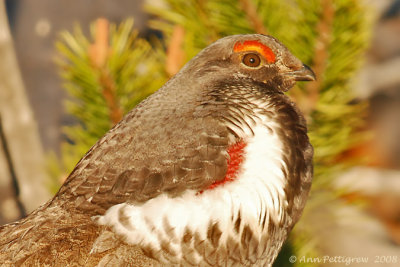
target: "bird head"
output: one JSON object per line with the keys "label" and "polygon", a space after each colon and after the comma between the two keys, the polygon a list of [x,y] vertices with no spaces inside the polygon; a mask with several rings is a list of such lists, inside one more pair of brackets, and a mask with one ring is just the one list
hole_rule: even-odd
{"label": "bird head", "polygon": [[246,35],[234,35],[223,38],[215,42],[203,50],[186,65],[182,70],[183,73],[191,73],[193,79],[199,78],[204,79],[208,78],[221,80],[244,79],[248,79],[254,82],[266,85],[267,87],[277,89],[283,93],[293,87],[296,81],[312,81],[316,79],[314,72],[290,52],[285,46],[272,36],[257,34],[248,34]]}

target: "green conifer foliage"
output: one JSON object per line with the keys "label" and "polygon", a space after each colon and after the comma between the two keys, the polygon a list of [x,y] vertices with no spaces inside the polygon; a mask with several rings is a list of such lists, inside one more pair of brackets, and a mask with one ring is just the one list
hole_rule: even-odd
{"label": "green conifer foliage", "polygon": [[[143,99],[158,89],[166,81],[167,76],[163,66],[164,54],[161,48],[155,49],[145,40],[138,37],[137,31],[133,29],[133,19],[128,19],[118,27],[114,24],[108,25],[107,21],[101,20],[91,25],[91,39],[85,38],[79,25],[75,27],[74,33],[65,32],[61,33],[60,40],[55,44],[61,56],[57,60],[66,89],[70,97],[65,103],[67,112],[77,119],[78,123],[76,125],[64,127],[64,131],[69,141],[62,145],[62,161],[65,173],[69,173],[78,161],[90,148],[100,138],[130,110]],[[160,42],[155,42],[155,47],[160,46]],[[53,173],[58,173],[52,164]]]}
{"label": "green conifer foliage", "polygon": [[[150,42],[138,37],[133,28],[133,20],[129,19],[118,27],[100,22],[91,26],[91,40],[85,37],[78,26],[73,33],[63,32],[57,46],[62,58],[58,61],[67,91],[71,97],[66,106],[69,113],[79,120],[77,125],[65,127],[64,131],[70,142],[63,145],[61,157],[67,174],[90,147],[128,111],[148,95],[156,90],[187,61],[212,42],[226,35],[249,33],[260,33],[273,35],[280,40],[301,60],[313,68],[317,76],[317,82],[300,84],[289,93],[306,115],[309,127],[309,135],[315,150],[314,164],[315,174],[311,196],[302,219],[295,228],[279,260],[279,267],[292,265],[288,260],[291,254],[302,255],[317,255],[318,240],[312,237],[312,229],[307,223],[307,216],[336,197],[336,193],[331,184],[334,175],[355,163],[354,159],[343,157],[345,153],[367,136],[361,131],[366,104],[355,104],[351,88],[354,82],[354,77],[362,62],[362,57],[369,40],[369,20],[360,0],[165,0],[163,7],[147,5],[146,10],[155,17],[149,24],[164,35],[164,41],[154,39]],[[309,265],[297,262],[296,266],[317,266],[316,262]]]}

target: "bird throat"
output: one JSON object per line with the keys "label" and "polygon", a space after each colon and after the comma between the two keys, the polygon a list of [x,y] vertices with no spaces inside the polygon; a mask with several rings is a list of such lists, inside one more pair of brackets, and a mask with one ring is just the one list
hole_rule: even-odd
{"label": "bird throat", "polygon": [[215,182],[208,187],[207,190],[213,189],[226,183],[235,180],[235,178],[237,178],[240,167],[244,160],[244,156],[246,144],[243,140],[240,141],[230,146],[227,151],[229,156],[227,160],[228,164],[227,171],[225,176],[224,179]]}

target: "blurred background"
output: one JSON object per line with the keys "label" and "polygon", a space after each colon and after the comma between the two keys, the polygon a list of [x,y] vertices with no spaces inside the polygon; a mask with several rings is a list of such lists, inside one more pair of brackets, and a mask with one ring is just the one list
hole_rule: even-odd
{"label": "blurred background", "polygon": [[[64,104],[66,99],[73,98],[62,86],[69,82],[59,74],[63,71],[55,62],[60,52],[56,48],[55,43],[60,40],[60,32],[65,31],[71,32],[77,24],[81,25],[84,35],[90,36],[89,25],[98,18],[106,18],[109,22],[118,24],[130,17],[134,17],[134,28],[139,31],[139,37],[148,40],[159,37],[168,41],[160,48],[168,51],[165,56],[168,61],[173,49],[173,41],[179,40],[179,29],[172,28],[169,36],[156,27],[149,27],[149,21],[155,17],[144,10],[143,5],[148,4],[163,10],[169,7],[162,1],[122,0],[118,1],[96,0],[79,1],[75,0],[8,0],[1,12],[0,44],[0,224],[4,224],[21,218],[46,201],[55,193],[51,190],[53,173],[48,171],[48,162],[63,157],[62,143],[74,144],[63,129],[80,121],[66,110]],[[334,198],[308,212],[304,220],[312,224],[318,255],[354,257],[367,256],[370,260],[361,266],[399,266],[400,262],[400,0],[366,0],[362,2],[368,20],[367,27],[370,32],[366,49],[362,53],[361,65],[350,80],[350,90],[354,96],[350,104],[367,103],[365,113],[359,115],[364,123],[356,129],[368,133],[368,137],[341,152],[339,156],[347,162],[354,162],[331,176],[329,186],[335,190]],[[343,263],[320,263],[309,266],[343,266]],[[250,15],[257,11],[257,3],[253,9],[244,7]],[[257,21],[253,21],[255,31],[266,30],[257,26]],[[167,67],[164,79],[174,73]],[[334,214],[334,220],[327,219],[326,213]],[[62,173],[61,181],[68,173]],[[250,1],[238,1],[244,4]],[[290,43],[286,45],[291,49]]]}

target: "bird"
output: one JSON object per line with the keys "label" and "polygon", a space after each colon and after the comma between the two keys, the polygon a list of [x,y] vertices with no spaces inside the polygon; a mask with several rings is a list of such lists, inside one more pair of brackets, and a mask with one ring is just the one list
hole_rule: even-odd
{"label": "bird", "polygon": [[312,70],[291,53],[282,43],[272,36],[257,34],[244,34],[223,37],[202,50],[158,90],[132,109],[83,156],[54,197],[25,218],[0,227],[0,262],[5,266],[271,266],[293,227],[299,220],[310,191],[313,174],[313,149],[307,134],[306,120],[295,104],[285,93],[299,81],[314,81],[316,77]]}

